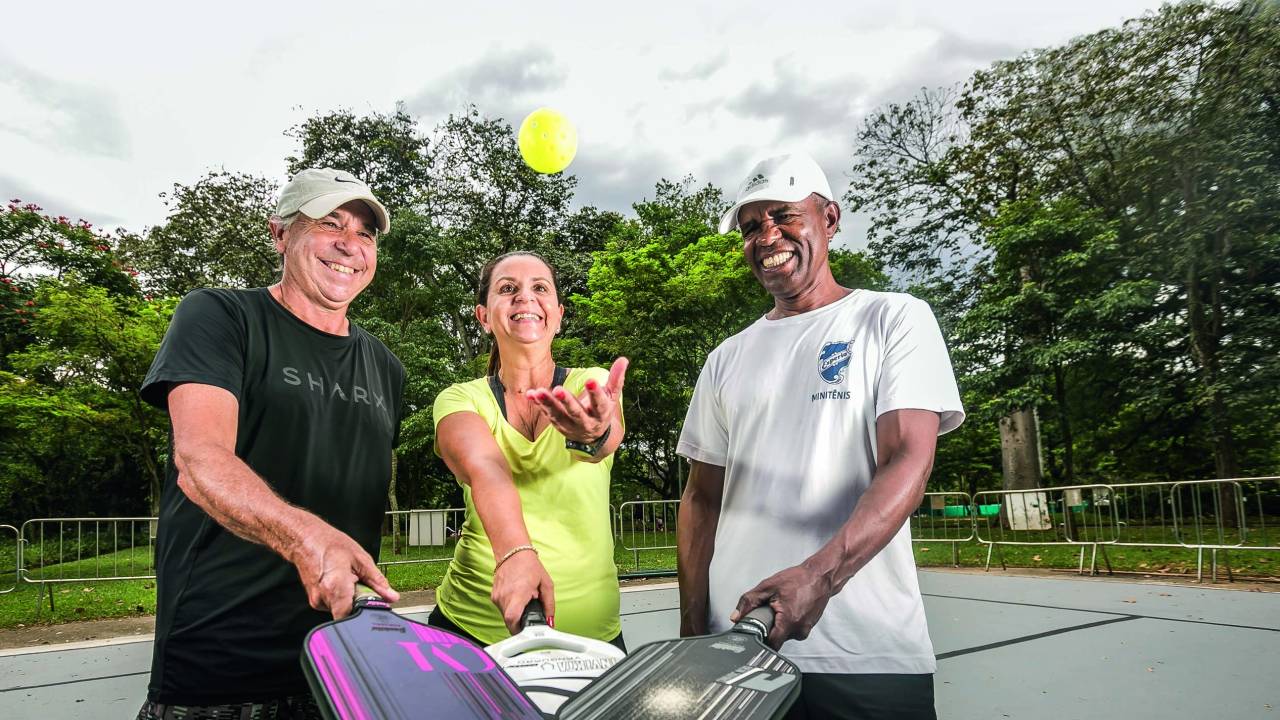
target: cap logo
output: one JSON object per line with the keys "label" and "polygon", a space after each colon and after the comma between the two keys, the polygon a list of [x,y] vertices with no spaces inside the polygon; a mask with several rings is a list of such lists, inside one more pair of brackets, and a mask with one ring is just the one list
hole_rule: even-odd
{"label": "cap logo", "polygon": [[748,192],[761,185],[768,183],[768,179],[762,173],[758,173],[746,183],[743,189],[743,192]]}
{"label": "cap logo", "polygon": [[335,176],[334,179],[335,182],[341,182],[358,184],[362,184],[358,180],[350,179],[351,180],[340,178],[342,177]]}
{"label": "cap logo", "polygon": [[794,186],[795,184],[795,178],[796,177],[792,176],[790,178],[790,186]]}

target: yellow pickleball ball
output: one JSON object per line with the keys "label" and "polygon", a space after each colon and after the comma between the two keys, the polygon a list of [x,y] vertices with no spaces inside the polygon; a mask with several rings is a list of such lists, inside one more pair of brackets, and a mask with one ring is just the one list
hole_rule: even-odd
{"label": "yellow pickleball ball", "polygon": [[523,121],[519,129],[518,144],[523,159],[534,170],[540,173],[549,174],[561,172],[571,163],[575,156],[577,148],[577,133],[575,127],[564,115],[555,110],[544,107],[531,112]]}

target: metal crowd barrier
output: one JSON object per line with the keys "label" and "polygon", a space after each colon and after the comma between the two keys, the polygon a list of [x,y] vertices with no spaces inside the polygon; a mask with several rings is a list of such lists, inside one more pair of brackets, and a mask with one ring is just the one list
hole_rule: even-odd
{"label": "metal crowd barrier", "polygon": [[[1227,551],[1280,551],[1280,531],[1267,523],[1268,510],[1275,517],[1280,515],[1280,477],[1244,478],[1173,482],[1170,491],[1174,509],[1174,533],[1182,547],[1197,550],[1197,579],[1202,579],[1204,551],[1211,552],[1212,578],[1216,583],[1219,552],[1226,556]],[[1228,579],[1234,579],[1230,564],[1225,563]]]}
{"label": "metal crowd barrier", "polygon": [[0,594],[5,594],[13,591],[17,588],[22,572],[21,545],[22,547],[20,531],[14,526],[5,524],[0,526],[0,532],[12,532],[14,539],[14,559],[12,580],[7,587],[3,587],[6,582],[3,578],[8,574],[7,570],[0,574]]}
{"label": "metal crowd barrier", "polygon": [[[1086,552],[1092,550],[1089,571],[1097,573],[1099,552],[1111,571],[1106,546],[1159,547],[1195,550],[1197,559],[1197,580],[1202,580],[1207,553],[1215,583],[1221,563],[1230,579],[1235,579],[1229,560],[1231,552],[1280,551],[1280,477],[1265,477],[1106,485],[1099,484],[1006,491],[928,493],[909,521],[914,543],[950,543],[953,563],[958,565],[960,544],[976,541],[987,546],[985,567],[989,570],[994,555],[1005,569],[1005,546],[1079,546],[1078,572],[1084,573]],[[30,520],[20,526],[0,525],[0,539],[12,532],[14,540],[13,574],[0,570],[0,594],[13,592],[22,582],[39,585],[38,609],[47,590],[52,610],[55,594],[45,586],[58,583],[154,579],[154,517],[124,518],[45,518]],[[442,563],[450,560],[466,511],[462,508],[402,510],[386,512],[379,566]],[[675,549],[679,500],[628,501],[615,508],[610,504],[610,525],[618,546],[631,555],[636,571],[642,568],[642,553]],[[8,567],[10,560],[0,555],[0,563]]]}
{"label": "metal crowd barrier", "polygon": [[1002,569],[1007,569],[1002,547],[1027,545],[1044,546],[1080,546],[1078,572],[1083,574],[1086,550],[1092,549],[1090,572],[1096,574],[1099,547],[1109,573],[1111,569],[1105,546],[1118,542],[1120,530],[1112,501],[1113,490],[1111,486],[1096,484],[1016,490],[985,491],[975,494],[974,501],[979,508],[997,506],[998,510],[990,522],[977,524],[977,540],[988,546],[986,567],[989,571],[993,550],[998,552]]}
{"label": "metal crowd barrier", "polygon": [[975,540],[978,510],[969,494],[964,492],[927,492],[918,509],[909,519],[912,542],[923,544],[946,543],[951,545],[953,566],[959,566],[959,545]]}
{"label": "metal crowd barrier", "polygon": [[1175,512],[1172,489],[1175,482],[1168,481],[1112,485],[1112,498],[1121,530],[1121,539],[1116,545],[1152,547],[1183,547],[1177,536],[1174,524]]}
{"label": "metal crowd barrier", "polygon": [[385,573],[388,566],[415,564],[446,563],[451,559],[466,513],[465,508],[447,508],[443,509],[414,509],[385,512],[381,549],[378,563]]}
{"label": "metal crowd barrier", "polygon": [[636,570],[641,569],[640,552],[670,549],[676,548],[676,523],[678,514],[679,500],[656,500],[654,501],[629,501],[621,504],[618,513],[619,540],[623,549],[632,552]]}
{"label": "metal crowd barrier", "polygon": [[[153,531],[155,517],[97,518],[75,518],[44,518],[29,520],[22,525],[18,542],[19,574],[20,581],[38,585],[37,610],[41,607],[48,585],[56,584],[95,581],[151,579],[155,577]],[[50,609],[54,610],[54,593],[48,589]]]}

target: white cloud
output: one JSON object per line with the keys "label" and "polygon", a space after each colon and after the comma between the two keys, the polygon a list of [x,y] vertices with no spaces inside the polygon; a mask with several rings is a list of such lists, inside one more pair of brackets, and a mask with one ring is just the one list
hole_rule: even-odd
{"label": "white cloud", "polygon": [[[46,0],[5,9],[5,54],[0,64],[0,187],[15,187],[51,206],[74,208],[98,224],[118,221],[134,231],[163,220],[165,208],[157,194],[219,167],[283,180],[284,158],[297,148],[284,131],[317,113],[340,109],[388,112],[400,101],[420,116],[424,131],[469,103],[514,125],[537,106],[557,107],[579,127],[580,152],[570,170],[580,177],[576,202],[629,213],[631,203],[651,196],[656,181],[694,175],[731,193],[754,156],[780,144],[801,146],[816,156],[841,192],[858,120],[886,100],[905,100],[921,85],[954,83],[995,58],[1058,43],[1158,7],[1158,0],[1080,0],[1070,4],[853,0],[794,7],[767,1],[664,0],[630,5],[585,5],[567,0],[474,3],[338,2],[276,3],[240,0],[204,5],[141,0],[107,3]],[[847,222],[843,236],[857,235],[857,220]]]}
{"label": "white cloud", "polygon": [[92,85],[74,80],[61,80],[31,69],[0,52],[0,105],[5,111],[0,117],[0,131],[14,134],[32,143],[49,146],[72,152],[121,159],[128,158],[129,138],[111,93]]}

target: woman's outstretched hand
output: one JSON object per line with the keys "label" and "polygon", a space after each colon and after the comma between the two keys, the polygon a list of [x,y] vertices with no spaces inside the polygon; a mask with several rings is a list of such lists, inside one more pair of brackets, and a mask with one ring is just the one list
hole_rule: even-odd
{"label": "woman's outstretched hand", "polygon": [[550,421],[567,439],[584,443],[593,443],[609,429],[617,416],[629,360],[623,356],[613,362],[606,383],[602,386],[594,379],[587,380],[584,391],[576,396],[562,387],[529,389],[525,396],[549,417]]}

